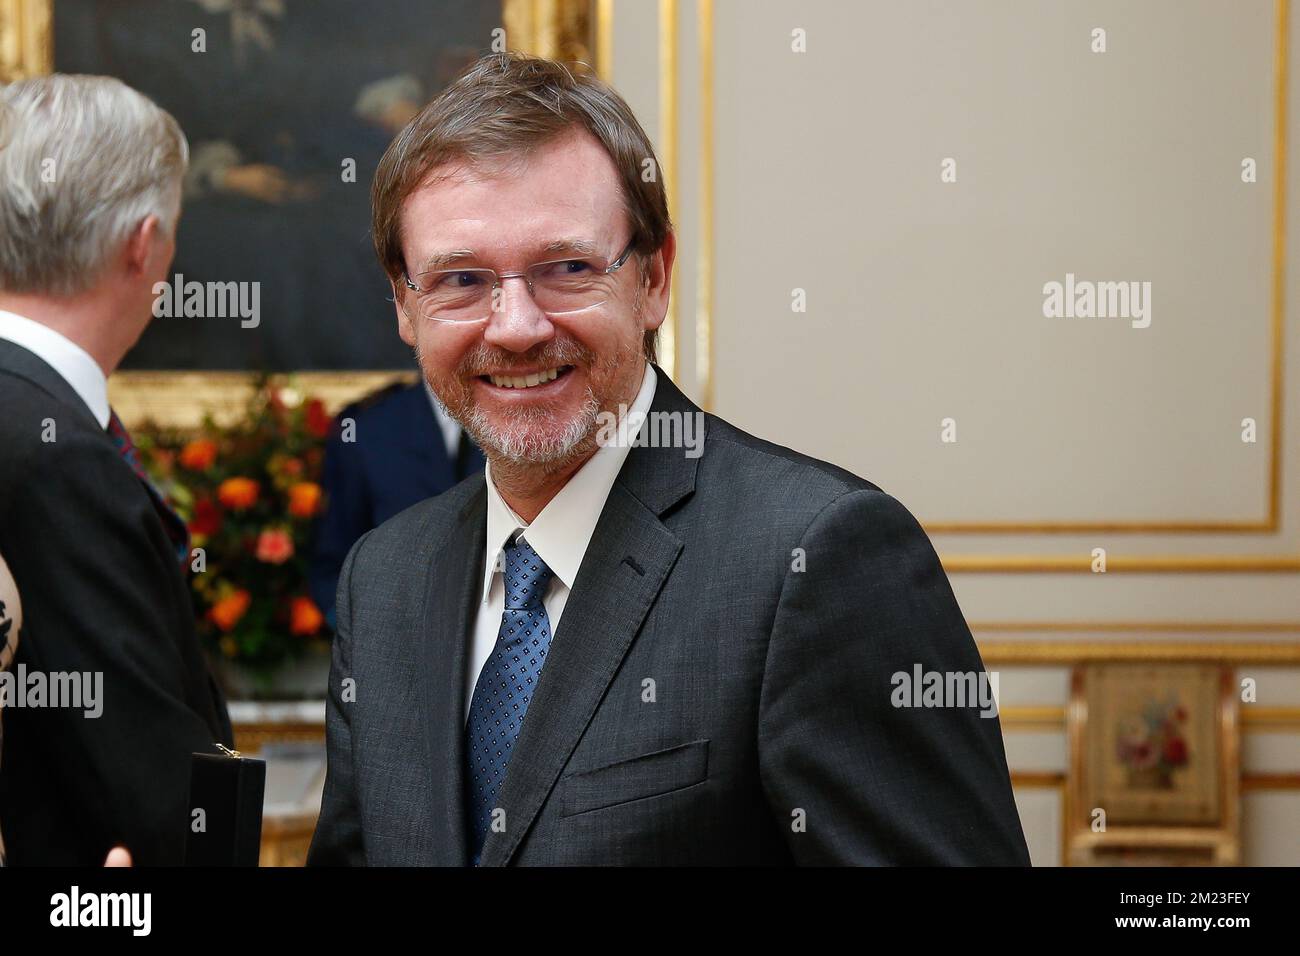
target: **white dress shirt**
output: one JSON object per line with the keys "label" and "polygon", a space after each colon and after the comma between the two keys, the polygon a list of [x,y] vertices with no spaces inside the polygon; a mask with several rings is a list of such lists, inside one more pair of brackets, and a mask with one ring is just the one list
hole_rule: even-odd
{"label": "white dress shirt", "polygon": [[0,338],[14,343],[33,353],[47,364],[67,382],[83,401],[102,428],[107,428],[110,418],[106,376],[96,361],[82,348],[60,333],[42,324],[5,310],[0,310]]}
{"label": "white dress shirt", "polygon": [[[557,632],[563,610],[612,486],[631,448],[630,443],[600,446],[529,525],[517,516],[501,497],[492,479],[490,462],[484,470],[487,490],[486,542],[481,599],[471,630],[471,643],[467,657],[466,692],[464,715],[467,721],[475,684],[497,641],[505,601],[501,554],[505,544],[517,536],[527,541],[554,574],[543,600],[553,638]],[[639,415],[644,428],[645,414],[649,411],[658,381],[652,366],[646,362],[642,385],[628,412]]]}

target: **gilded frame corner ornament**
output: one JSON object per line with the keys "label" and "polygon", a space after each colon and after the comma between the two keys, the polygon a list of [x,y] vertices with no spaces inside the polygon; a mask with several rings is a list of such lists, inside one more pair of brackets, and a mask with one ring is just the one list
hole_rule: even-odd
{"label": "gilded frame corner ornament", "polygon": [[597,19],[607,20],[607,11],[599,10],[593,0],[502,0],[502,15],[508,49],[564,61],[586,63],[602,75],[606,75],[606,64],[600,63],[601,36],[596,27]]}
{"label": "gilded frame corner ornament", "polygon": [[53,0],[0,0],[0,82],[5,83],[49,72],[53,69]]}

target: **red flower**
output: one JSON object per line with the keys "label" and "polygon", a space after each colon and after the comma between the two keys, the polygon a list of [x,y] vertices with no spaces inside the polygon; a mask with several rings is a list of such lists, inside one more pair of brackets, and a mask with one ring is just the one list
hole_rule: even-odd
{"label": "red flower", "polygon": [[307,403],[305,415],[305,427],[309,434],[317,438],[323,438],[327,436],[332,425],[332,417],[328,413],[323,402],[319,399],[312,399]]}
{"label": "red flower", "polygon": [[1163,753],[1164,762],[1173,766],[1180,766],[1186,763],[1188,756],[1186,744],[1181,737],[1172,737],[1166,741]]}
{"label": "red flower", "polygon": [[1158,761],[1156,751],[1150,742],[1145,742],[1133,745],[1131,752],[1131,765],[1138,769],[1145,769],[1155,766]]}
{"label": "red flower", "polygon": [[324,619],[319,609],[309,597],[299,596],[292,599],[290,605],[290,630],[293,635],[308,636],[315,634],[322,626]]}
{"label": "red flower", "polygon": [[188,526],[191,533],[197,535],[214,535],[220,530],[222,523],[222,514],[219,508],[209,499],[204,498],[196,501],[194,515]]}
{"label": "red flower", "polygon": [[282,529],[267,529],[262,531],[258,537],[255,548],[255,553],[258,560],[272,564],[282,564],[294,555],[294,547],[292,537]]}

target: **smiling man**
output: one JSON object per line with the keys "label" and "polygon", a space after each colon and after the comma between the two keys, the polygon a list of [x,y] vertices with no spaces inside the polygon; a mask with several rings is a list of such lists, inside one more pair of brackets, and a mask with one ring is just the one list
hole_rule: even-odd
{"label": "smiling man", "polygon": [[969,700],[915,710],[895,706],[893,675],[919,668],[948,675],[981,675],[984,667],[926,535],[899,502],[851,473],[759,439],[707,414],[702,448],[632,441],[601,443],[602,421],[702,414],[655,364],[655,334],[667,311],[675,240],[651,144],[624,101],[600,80],[546,60],[495,54],[479,61],[401,131],[382,161],[373,184],[375,246],[393,284],[399,335],[415,349],[431,390],[486,453],[487,471],[394,517],[356,543],[341,572],[328,719],[329,773],[309,863],[382,865],[1027,864],[1028,857],[1010,787],[998,722]]}

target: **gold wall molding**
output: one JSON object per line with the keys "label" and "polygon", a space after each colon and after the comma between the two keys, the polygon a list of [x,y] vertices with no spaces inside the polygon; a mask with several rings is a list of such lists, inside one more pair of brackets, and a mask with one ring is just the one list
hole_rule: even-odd
{"label": "gold wall molding", "polygon": [[[659,0],[658,15],[659,51],[658,103],[659,107],[659,157],[666,190],[670,216],[678,210],[679,191],[677,181],[679,169],[678,156],[678,24],[679,20],[677,0]],[[659,363],[669,377],[674,377],[680,365],[681,342],[678,333],[678,295],[670,293],[667,315],[659,331],[660,346]]]}
{"label": "gold wall molding", "polygon": [[[218,424],[229,424],[241,416],[254,392],[257,375],[243,372],[204,372],[120,371],[109,379],[109,397],[115,411],[134,426],[149,420],[163,426],[186,429],[198,427],[209,413]],[[344,406],[393,382],[413,383],[419,380],[418,372],[397,370],[389,372],[301,372],[274,374],[269,379],[274,385],[293,389],[302,398],[320,398],[332,415]]]}
{"label": "gold wall molding", "polygon": [[1031,733],[1065,732],[1065,705],[1031,705],[998,707],[998,718],[1004,733],[1008,732]]}
{"label": "gold wall molding", "polygon": [[1022,621],[971,621],[967,624],[974,632],[1129,632],[1244,633],[1292,633],[1300,636],[1300,621],[1071,621],[1026,620]]}
{"label": "gold wall molding", "polygon": [[1060,666],[1107,661],[1178,662],[1200,661],[1239,665],[1300,666],[1300,642],[1262,641],[1151,641],[1141,642],[1054,640],[1011,640],[983,639],[976,642],[985,666],[1053,665]]}
{"label": "gold wall molding", "polygon": [[1243,731],[1263,733],[1281,733],[1286,734],[1300,732],[1300,706],[1293,705],[1263,706],[1243,703],[1238,711]]}
{"label": "gold wall molding", "polygon": [[1259,774],[1244,774],[1241,779],[1241,788],[1242,792],[1253,791],[1291,791],[1300,790],[1300,773],[1261,773]]}
{"label": "gold wall molding", "polygon": [[595,66],[598,74],[608,83],[613,83],[614,36],[613,31],[613,0],[596,0],[595,17]]}
{"label": "gold wall molding", "polygon": [[0,84],[50,72],[53,64],[52,31],[52,0],[0,0]]}
{"label": "gold wall molding", "polygon": [[967,522],[925,522],[925,529],[932,534],[1038,534],[1049,535],[1104,533],[1143,534],[1260,534],[1278,531],[1278,506],[1270,491],[1270,513],[1266,518],[1245,520],[1105,521],[1047,522],[1015,521]]}
{"label": "gold wall molding", "polygon": [[508,48],[544,57],[584,63],[595,69],[601,68],[597,59],[599,34],[593,28],[593,16],[597,11],[589,0],[502,0],[502,17]]}
{"label": "gold wall molding", "polygon": [[[1300,553],[1293,555],[1184,555],[1114,556],[1108,550],[1105,573],[1292,573],[1300,571]],[[1091,552],[1074,555],[992,555],[940,554],[941,563],[948,573],[1059,573],[1093,574]]]}
{"label": "gold wall molding", "polygon": [[[1032,705],[1028,706],[1010,706],[999,708],[999,720],[1004,732],[1035,733],[1064,732],[1066,728],[1066,707],[1062,705]],[[1300,733],[1300,706],[1292,705],[1267,706],[1241,704],[1239,714],[1240,722],[1243,732],[1266,733]]]}
{"label": "gold wall molding", "polygon": [[1044,789],[1060,789],[1066,781],[1066,775],[1062,772],[1050,771],[1011,770],[1010,775],[1013,787],[1018,787]]}
{"label": "gold wall molding", "polygon": [[710,411],[713,405],[712,370],[714,345],[713,330],[713,286],[714,202],[713,191],[714,169],[714,13],[713,0],[697,0],[699,90],[699,128],[698,175],[699,179],[697,264],[696,268],[695,365],[699,404]]}

